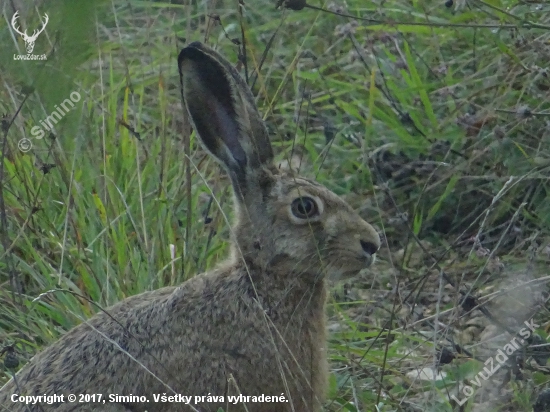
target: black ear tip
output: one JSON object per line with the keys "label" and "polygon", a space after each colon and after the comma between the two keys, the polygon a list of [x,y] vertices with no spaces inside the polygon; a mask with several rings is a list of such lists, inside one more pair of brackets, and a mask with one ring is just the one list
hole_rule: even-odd
{"label": "black ear tip", "polygon": [[197,57],[203,54],[202,50],[204,50],[204,45],[200,42],[196,41],[191,43],[182,49],[178,57],[178,66],[181,66],[182,61],[185,59],[197,59]]}
{"label": "black ear tip", "polygon": [[197,41],[191,43],[185,48],[196,48],[200,49],[204,47],[203,46],[201,42]]}

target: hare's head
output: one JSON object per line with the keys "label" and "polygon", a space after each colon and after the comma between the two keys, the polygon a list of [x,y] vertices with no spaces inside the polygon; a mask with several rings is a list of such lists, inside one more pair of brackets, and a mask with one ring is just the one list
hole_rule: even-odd
{"label": "hare's head", "polygon": [[266,128],[256,108],[253,97],[248,87],[232,66],[217,53],[199,43],[192,43],[181,51],[178,61],[184,101],[195,129],[204,145],[225,168],[230,176],[235,193],[238,219],[234,229],[237,258],[243,258],[247,264],[263,269],[274,267],[289,273],[299,274],[313,279],[320,275],[328,275],[336,278],[352,276],[371,264],[380,245],[379,236],[372,226],[367,223],[343,200],[323,186],[313,181],[277,169],[273,162],[273,151]]}

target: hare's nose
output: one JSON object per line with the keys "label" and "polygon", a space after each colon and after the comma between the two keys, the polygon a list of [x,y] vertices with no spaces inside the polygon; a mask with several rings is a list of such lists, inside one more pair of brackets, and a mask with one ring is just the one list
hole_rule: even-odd
{"label": "hare's nose", "polygon": [[360,241],[362,248],[364,251],[365,252],[371,256],[375,254],[379,249],[379,245],[378,245],[374,243],[373,242],[360,240]]}

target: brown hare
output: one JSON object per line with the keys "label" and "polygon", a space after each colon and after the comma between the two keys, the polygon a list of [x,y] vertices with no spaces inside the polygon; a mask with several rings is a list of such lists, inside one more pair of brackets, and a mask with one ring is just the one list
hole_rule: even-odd
{"label": "brown hare", "polygon": [[[39,411],[203,411],[298,412],[318,412],[324,399],[327,376],[325,317],[326,278],[348,278],[371,264],[380,245],[379,235],[346,202],[318,183],[277,169],[273,162],[273,153],[266,128],[257,110],[250,90],[231,64],[210,48],[196,42],[181,50],[178,60],[183,98],[195,130],[206,149],[222,164],[229,175],[234,189],[236,213],[231,257],[217,269],[194,277],[177,287],[167,287],[128,298],[71,330],[58,341],[38,354],[9,382],[0,391],[0,411],[20,412]],[[46,398],[36,398],[37,404],[24,404],[22,396],[64,395],[63,402],[49,404]],[[79,394],[102,394],[101,401],[79,403]],[[276,397],[268,402],[256,402],[261,395]],[[76,402],[68,401],[69,393],[77,396]]]}

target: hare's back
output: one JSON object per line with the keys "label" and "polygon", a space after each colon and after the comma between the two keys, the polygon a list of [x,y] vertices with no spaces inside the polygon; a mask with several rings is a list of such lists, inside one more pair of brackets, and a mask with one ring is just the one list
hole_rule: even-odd
{"label": "hare's back", "polygon": [[[5,407],[9,406],[8,411],[28,411],[26,404],[11,401],[13,394],[35,395],[64,395],[65,400],[69,394],[118,393],[128,393],[132,390],[144,389],[145,380],[141,377],[148,373],[136,361],[147,348],[148,339],[154,335],[159,326],[159,320],[165,312],[165,303],[176,288],[170,287],[140,294],[122,301],[74,328],[53,344],[34,356],[16,376],[17,384],[13,379],[0,389],[0,405]],[[52,405],[42,402],[37,410],[52,411],[88,410],[86,404],[77,405],[67,402]],[[123,411],[112,404],[113,412]]]}

